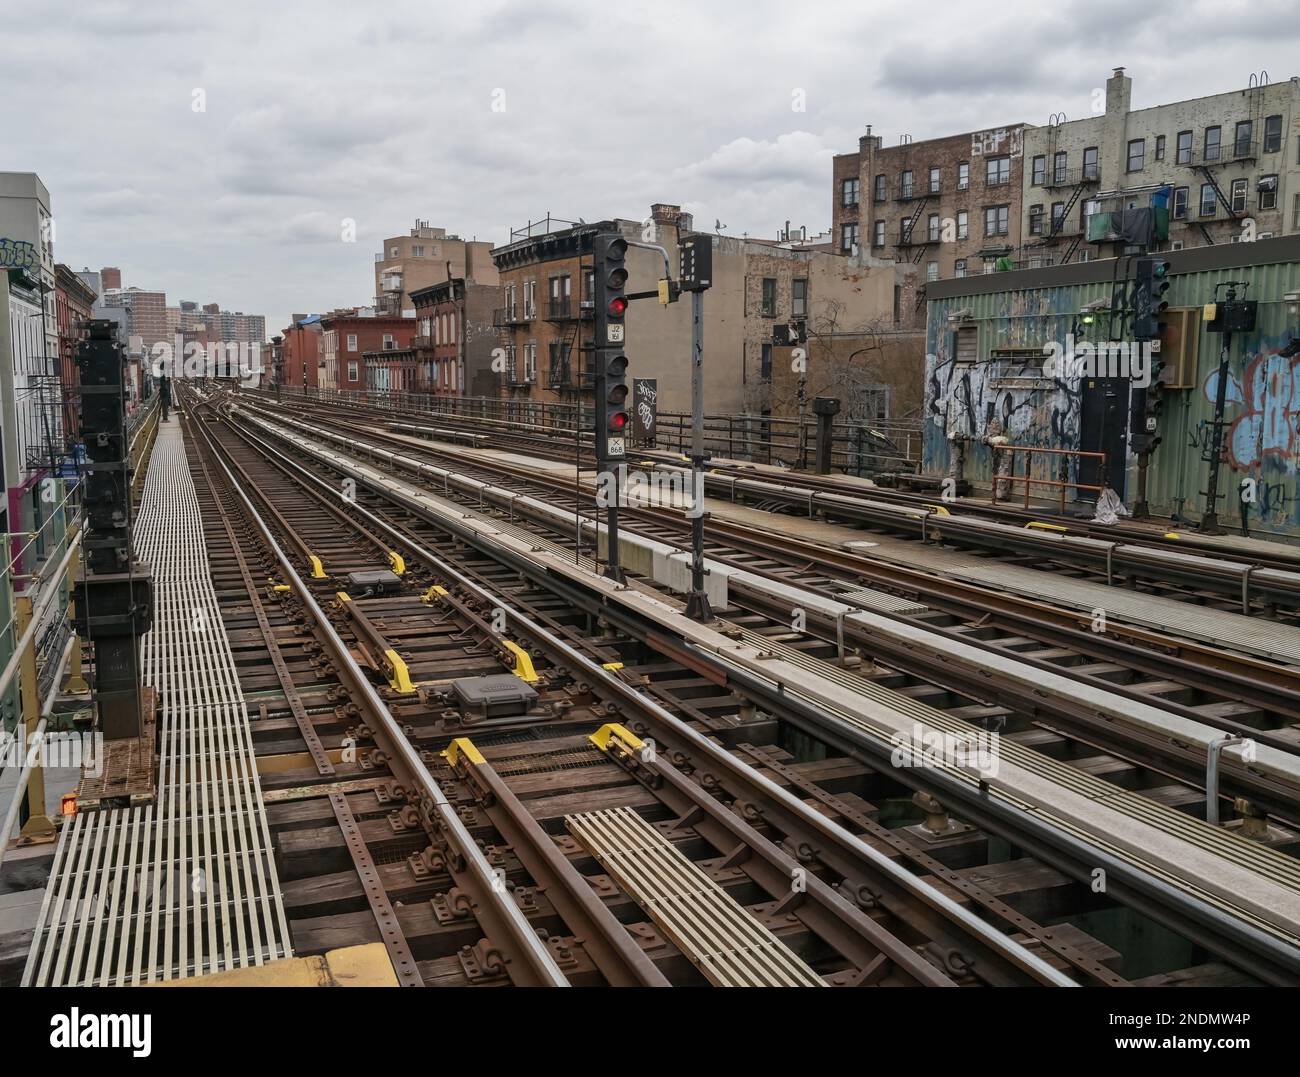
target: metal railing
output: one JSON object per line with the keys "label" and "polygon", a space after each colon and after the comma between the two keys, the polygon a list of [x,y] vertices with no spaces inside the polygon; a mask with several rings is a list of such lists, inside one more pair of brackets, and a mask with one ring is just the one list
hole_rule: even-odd
{"label": "metal railing", "polygon": [[[1023,508],[1031,508],[1031,493],[1034,486],[1059,490],[1059,509],[1064,515],[1066,504],[1066,490],[1087,491],[1100,495],[1105,486],[1106,453],[1031,446],[995,445],[992,449],[992,482],[991,501],[1008,500],[1018,483],[1024,487]],[[1072,459],[1078,464],[1087,459],[1098,461],[1098,484],[1089,484],[1068,480],[1069,464]],[[1059,462],[1056,478],[1033,477],[1034,457],[1056,458]],[[999,473],[999,466],[1004,454],[1010,455],[1010,471],[1006,474]],[[1018,459],[1023,455],[1025,472],[1017,474],[1015,469]]]}
{"label": "metal railing", "polygon": [[[284,386],[281,394],[361,406],[381,405],[396,416],[424,421],[441,416],[472,422],[486,430],[493,427],[548,439],[573,438],[575,425],[589,438],[593,414],[591,404],[488,397],[454,397],[395,391],[361,391]],[[704,445],[712,455],[788,467],[809,466],[815,452],[816,418],[812,415],[788,417],[741,414],[704,416]],[[919,470],[923,425],[921,419],[886,419],[833,422],[831,468],[856,475]],[[632,438],[631,445],[686,453],[691,443],[692,417],[686,412],[658,411],[653,439]],[[275,389],[256,390],[274,396]]]}

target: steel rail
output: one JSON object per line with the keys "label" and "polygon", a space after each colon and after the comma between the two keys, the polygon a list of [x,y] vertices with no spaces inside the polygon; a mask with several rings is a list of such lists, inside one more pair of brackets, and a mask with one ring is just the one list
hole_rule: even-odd
{"label": "steel rail", "polygon": [[322,635],[356,699],[362,702],[385,735],[390,760],[399,762],[411,787],[419,792],[423,811],[430,817],[430,824],[448,836],[477,885],[480,894],[493,895],[488,904],[496,906],[493,918],[503,928],[538,982],[550,986],[568,986],[568,980],[510,895],[500,893],[497,875],[436,780],[388,708],[349,653],[346,643],[342,640],[285,553],[215,448],[212,436],[202,423],[197,425],[238,499],[242,502],[249,518]]}
{"label": "steel rail", "polygon": [[[515,609],[504,599],[474,581],[437,554],[413,543],[409,536],[357,504],[356,509],[378,527],[406,542],[412,553],[476,597],[505,611],[509,620],[554,655],[585,672],[583,676],[623,702],[655,717],[710,763],[745,781],[812,830],[853,850],[857,858],[885,876],[917,900],[943,914],[1011,964],[1042,983],[1075,987],[1074,981],[940,891],[787,792],[782,787],[687,725],[656,701],[642,695],[541,624]],[[540,572],[551,588],[558,584],[536,564],[494,548],[482,551],[534,577]],[[478,536],[468,529],[457,535],[479,549]]]}

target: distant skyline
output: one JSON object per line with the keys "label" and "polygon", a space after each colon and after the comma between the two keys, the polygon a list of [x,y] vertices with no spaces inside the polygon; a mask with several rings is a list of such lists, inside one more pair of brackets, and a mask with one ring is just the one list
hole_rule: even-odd
{"label": "distant skyline", "polygon": [[[1133,79],[1133,108],[1242,88],[1264,69],[1275,83],[1293,77],[1300,34],[1292,1],[1194,2],[1163,10],[1110,0],[1045,5],[1014,0],[986,7],[940,0],[921,7],[840,2],[609,6],[550,0],[447,6],[396,1],[385,5],[226,2],[145,6],[121,1],[24,5],[2,0],[7,52],[0,79],[6,110],[0,169],[37,172],[52,193],[56,259],[75,269],[119,266],[125,283],[265,317],[269,337],[292,315],[371,301],[374,257],[383,238],[406,233],[418,217],[463,237],[504,243],[512,228],[550,212],[563,218],[645,217],[653,201],[681,204],[703,229],[720,219],[727,235],[774,237],[785,221],[821,233],[831,224],[831,155],[853,151],[867,124],[889,145],[980,128],[1090,115],[1094,92],[1118,65]],[[355,242],[343,242],[347,221],[355,222]]]}

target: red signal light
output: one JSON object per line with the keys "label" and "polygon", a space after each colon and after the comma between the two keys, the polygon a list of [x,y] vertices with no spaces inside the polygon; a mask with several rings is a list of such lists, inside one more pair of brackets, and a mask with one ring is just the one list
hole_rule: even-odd
{"label": "red signal light", "polygon": [[609,315],[616,317],[622,317],[626,310],[628,303],[626,297],[617,296],[610,299],[609,304]]}
{"label": "red signal light", "polygon": [[627,424],[628,416],[626,412],[615,412],[610,415],[609,422],[609,427],[612,432],[618,433],[623,431]]}

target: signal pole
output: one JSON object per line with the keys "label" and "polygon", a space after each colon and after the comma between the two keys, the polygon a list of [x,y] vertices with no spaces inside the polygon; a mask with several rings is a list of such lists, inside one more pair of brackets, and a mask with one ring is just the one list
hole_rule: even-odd
{"label": "signal pole", "polygon": [[713,618],[705,587],[704,540],[704,466],[709,457],[704,444],[703,417],[703,293],[711,285],[712,239],[709,235],[694,235],[682,239],[679,244],[681,289],[690,291],[692,296],[692,479],[692,580],[685,615],[699,622],[707,622]]}
{"label": "signal pole", "polygon": [[[1257,318],[1257,300],[1237,300],[1237,287],[1249,288],[1248,282],[1228,281],[1216,285],[1216,303],[1207,304],[1205,313],[1210,315],[1206,328],[1209,333],[1222,333],[1223,339],[1217,376],[1216,395],[1208,468],[1205,510],[1197,529],[1200,533],[1217,535],[1225,533],[1219,524],[1217,515],[1218,481],[1221,463],[1224,417],[1232,338],[1235,332],[1251,333],[1255,331]],[[1225,301],[1217,302],[1218,288],[1227,288]]]}
{"label": "signal pole", "polygon": [[627,379],[628,358],[624,352],[625,336],[625,317],[628,301],[625,291],[628,271],[625,264],[628,242],[617,233],[599,233],[593,237],[594,330],[595,410],[595,445],[598,491],[604,476],[606,496],[606,561],[605,576],[619,583],[626,582],[620,563],[618,524],[618,500],[621,495],[618,468],[624,464],[629,415],[627,411],[628,384]]}
{"label": "signal pole", "polygon": [[[1133,318],[1133,347],[1150,349],[1150,367],[1148,373],[1148,386],[1130,386],[1129,432],[1131,449],[1138,455],[1137,491],[1134,504],[1134,518],[1148,518],[1147,482],[1150,457],[1161,440],[1157,433],[1161,397],[1160,372],[1164,365],[1157,352],[1163,328],[1162,318],[1168,307],[1168,302],[1162,298],[1170,285],[1167,276],[1171,265],[1167,261],[1143,258],[1135,263],[1136,277],[1132,294]],[[1132,361],[1128,377],[1132,377]]]}

